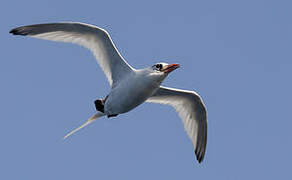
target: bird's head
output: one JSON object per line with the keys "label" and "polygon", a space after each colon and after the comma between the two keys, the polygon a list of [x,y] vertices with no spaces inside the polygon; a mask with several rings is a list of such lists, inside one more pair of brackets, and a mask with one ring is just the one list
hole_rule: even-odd
{"label": "bird's head", "polygon": [[147,76],[150,77],[151,81],[156,82],[159,84],[166,78],[169,73],[176,69],[180,67],[179,64],[170,64],[162,62],[161,62],[153,65],[148,68],[146,68],[144,72],[146,72]]}
{"label": "bird's head", "polygon": [[151,67],[154,73],[158,73],[163,75],[167,75],[174,70],[180,67],[180,65],[178,64],[169,64],[162,62],[158,63],[155,64]]}

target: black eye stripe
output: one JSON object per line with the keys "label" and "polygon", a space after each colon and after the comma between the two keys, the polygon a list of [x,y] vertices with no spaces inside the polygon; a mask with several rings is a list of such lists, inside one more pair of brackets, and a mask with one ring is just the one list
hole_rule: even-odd
{"label": "black eye stripe", "polygon": [[156,64],[152,66],[156,68],[154,69],[161,71],[163,67],[163,65],[161,64]]}
{"label": "black eye stripe", "polygon": [[157,69],[161,70],[162,68],[162,64],[157,64],[155,65],[156,69]]}

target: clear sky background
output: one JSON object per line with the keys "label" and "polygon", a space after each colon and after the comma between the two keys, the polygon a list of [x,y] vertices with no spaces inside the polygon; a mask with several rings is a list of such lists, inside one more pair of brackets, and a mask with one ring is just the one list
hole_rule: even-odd
{"label": "clear sky background", "polygon": [[[1,46],[0,75],[0,121],[0,179],[69,179],[134,180],[165,179],[169,180],[188,179],[237,179],[291,179],[292,145],[291,141],[292,63],[292,22],[291,1],[275,1],[253,0],[240,1],[226,0],[178,1],[174,2],[150,0],[146,1],[79,1],[41,0],[13,1],[3,0],[1,4],[0,11],[1,26],[0,31]],[[161,61],[172,63],[180,63],[181,67],[168,76],[162,85],[197,91],[202,97],[208,109],[208,140],[206,156],[202,164],[197,164],[191,143],[184,131],[180,118],[171,107],[154,104],[144,104],[130,112],[111,119],[101,119],[64,141],[62,139],[65,134],[82,123],[95,112],[93,101],[107,95],[109,88],[106,78],[90,52],[80,46],[9,35],[9,30],[17,26],[61,21],[79,21],[96,25],[108,30],[117,47],[126,60],[135,68],[144,68]]]}

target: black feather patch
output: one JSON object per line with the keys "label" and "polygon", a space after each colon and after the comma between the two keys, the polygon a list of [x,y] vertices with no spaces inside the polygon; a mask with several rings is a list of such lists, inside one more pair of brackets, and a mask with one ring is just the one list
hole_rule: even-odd
{"label": "black feather patch", "polygon": [[24,27],[19,27],[17,28],[13,29],[8,33],[10,33],[14,35],[21,35],[25,36],[29,34],[29,31]]}

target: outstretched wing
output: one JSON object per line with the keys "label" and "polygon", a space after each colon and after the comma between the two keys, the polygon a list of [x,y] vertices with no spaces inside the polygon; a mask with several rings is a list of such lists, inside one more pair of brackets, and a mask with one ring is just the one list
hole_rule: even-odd
{"label": "outstretched wing", "polygon": [[112,87],[121,79],[128,74],[133,72],[133,68],[125,61],[116,48],[111,39],[109,35],[105,30],[95,26],[87,24],[81,23],[69,22],[64,23],[59,23],[39,24],[19,27],[11,30],[10,33],[17,35],[31,36],[32,37],[49,40],[56,41],[75,43],[83,46],[91,50],[96,58],[98,62],[105,74],[109,82]]}
{"label": "outstretched wing", "polygon": [[206,110],[204,105],[199,95],[193,91],[189,91],[171,88],[163,87],[161,86],[156,92],[155,94],[150,97],[147,101],[148,102],[166,104],[173,106],[178,113],[182,120],[186,131],[191,140],[194,147],[196,156],[199,163],[203,160],[205,154],[207,141],[207,119]]}

